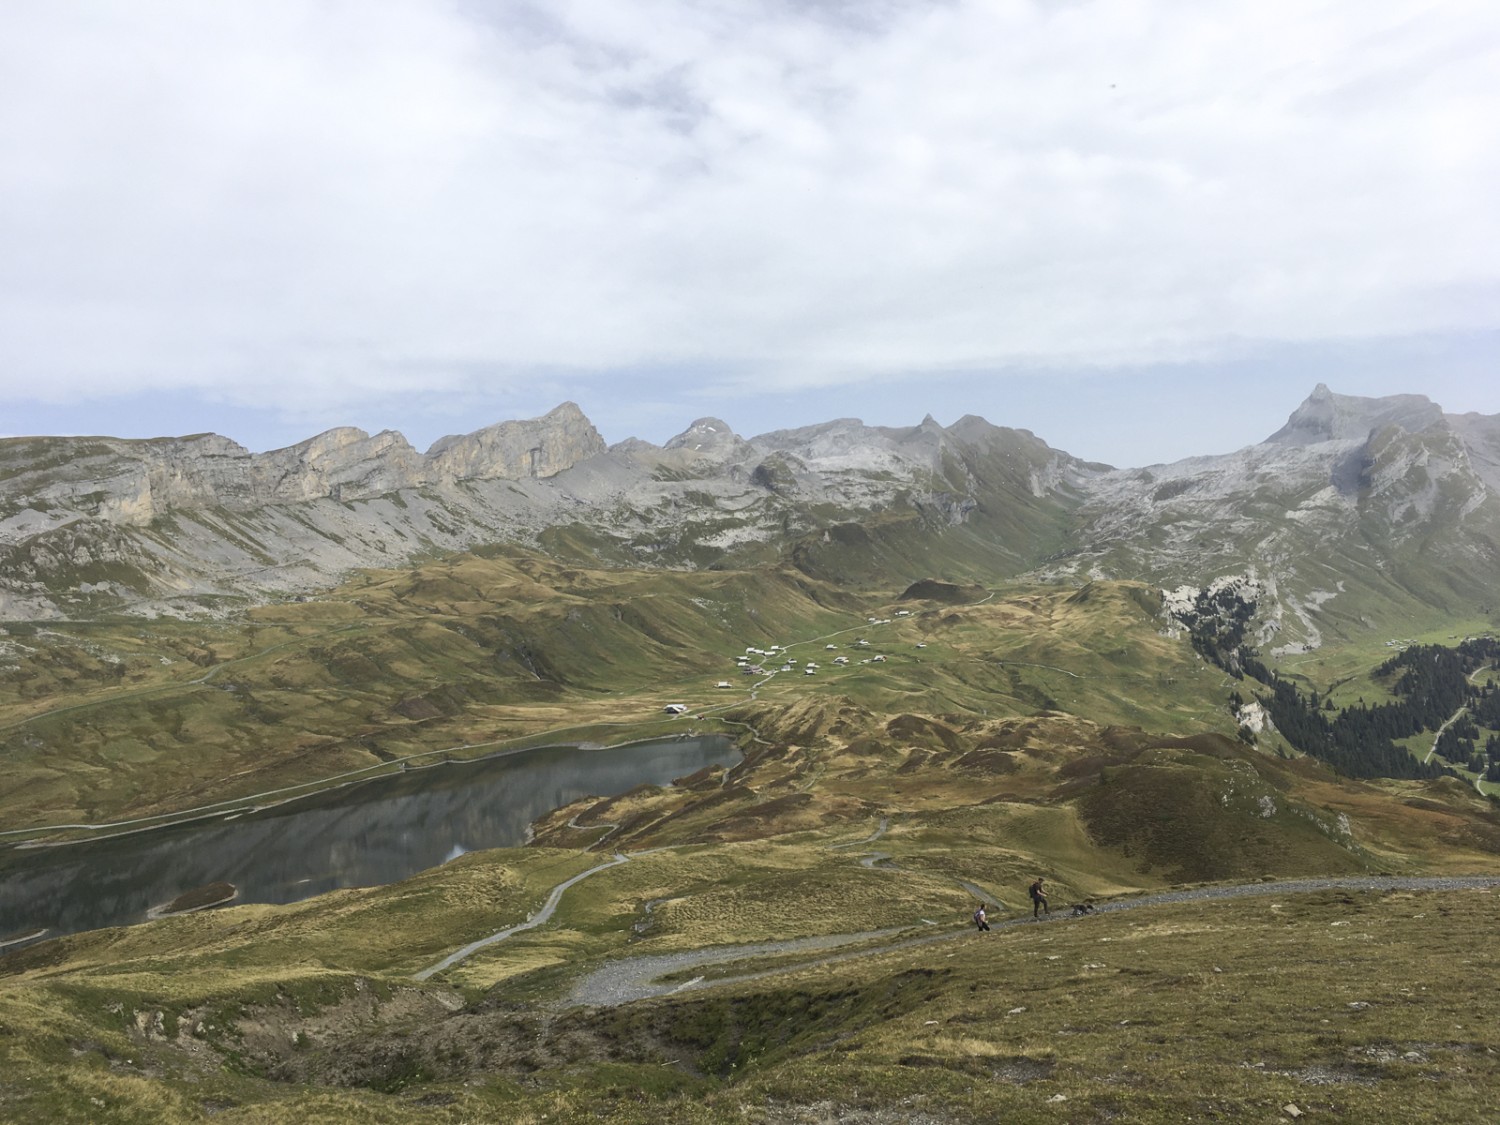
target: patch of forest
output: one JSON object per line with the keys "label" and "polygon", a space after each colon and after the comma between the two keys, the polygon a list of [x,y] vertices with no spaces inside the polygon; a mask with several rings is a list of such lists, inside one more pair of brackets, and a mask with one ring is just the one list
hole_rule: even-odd
{"label": "patch of forest", "polygon": [[[1349,777],[1432,778],[1451,772],[1457,765],[1500,782],[1500,738],[1491,733],[1482,750],[1478,743],[1483,728],[1500,732],[1500,691],[1492,685],[1474,685],[1469,678],[1483,666],[1500,667],[1500,640],[1490,637],[1468,638],[1455,647],[1414,644],[1377,667],[1375,677],[1389,684],[1394,701],[1371,705],[1362,701],[1341,710],[1315,692],[1306,693],[1265,666],[1245,638],[1256,604],[1232,589],[1201,593],[1186,621],[1193,646],[1199,653],[1237,679],[1254,681],[1266,689],[1253,692],[1289,744]],[[1434,761],[1423,762],[1396,744],[1397,740],[1442,728],[1461,708],[1466,712],[1441,733]],[[1237,691],[1230,698],[1236,712],[1246,701]]]}

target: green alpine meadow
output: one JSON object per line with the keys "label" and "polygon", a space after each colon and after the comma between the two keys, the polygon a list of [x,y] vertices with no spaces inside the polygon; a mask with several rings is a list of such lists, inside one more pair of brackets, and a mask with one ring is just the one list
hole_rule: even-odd
{"label": "green alpine meadow", "polygon": [[[1126,470],[1086,461],[978,417],[892,429],[847,419],[748,438],[707,417],[664,445],[605,442],[575,404],[413,450],[400,436],[343,429],[261,455],[218,436],[0,438],[0,1122],[820,1123],[1320,1121],[1473,1122],[1490,1118],[1500,1094],[1500,1007],[1494,927],[1500,892],[1500,416],[1453,415],[1421,395],[1347,397],[1319,385],[1274,435],[1239,451]],[[568,790],[537,782],[507,844],[476,846],[466,769],[540,762],[558,746],[586,748],[601,767]],[[372,851],[398,862],[434,840],[452,853],[385,881],[292,867],[325,834],[343,872]],[[230,848],[239,867],[173,881],[176,859],[154,859],[140,907],[123,856]],[[723,756],[664,780],[626,776],[631,752],[704,745]],[[117,911],[104,926],[69,923],[68,895]],[[398,823],[398,798],[429,811]]]}

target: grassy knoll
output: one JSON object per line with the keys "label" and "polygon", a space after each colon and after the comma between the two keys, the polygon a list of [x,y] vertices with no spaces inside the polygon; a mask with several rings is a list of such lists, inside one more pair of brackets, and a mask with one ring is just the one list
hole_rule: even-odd
{"label": "grassy knoll", "polygon": [[1375,669],[1398,652],[1399,648],[1389,643],[1455,646],[1467,636],[1492,635],[1495,630],[1495,622],[1487,617],[1465,616],[1454,619],[1418,618],[1408,615],[1396,615],[1397,624],[1382,632],[1366,628],[1349,639],[1309,654],[1284,656],[1269,663],[1281,675],[1331,698],[1338,707],[1351,705],[1361,698],[1370,705],[1395,699],[1373,673]]}
{"label": "grassy knoll", "polygon": [[[1288,1102],[1358,1120],[1383,1099],[1414,1121],[1469,1120],[1493,1076],[1485,999],[1455,1016],[1452,1002],[1489,968],[1483,949],[1491,896],[1288,895],[1274,901],[1162,907],[977,935],[965,928],[976,897],[994,904],[996,919],[1026,915],[1025,884],[1045,873],[1058,908],[1086,897],[1106,900],[1177,882],[1352,871],[1500,870],[1500,823],[1461,782],[1346,783],[1312,762],[1272,759],[1225,735],[1160,736],[1052,710],[1019,717],[877,712],[822,685],[797,700],[739,703],[726,717],[760,732],[743,765],[560,810],[537,824],[539,846],[474,854],[390,887],[342,891],[288,907],[242,906],[47,941],[0,958],[0,1119],[119,1121],[439,1120],[816,1121],[862,1111],[865,1120],[1180,1120],[1186,1115],[1271,1113]],[[777,975],[596,1013],[557,1010],[581,975],[616,958],[872,931],[953,937],[925,947],[864,955],[805,972],[790,955],[763,954],[691,976],[777,969]],[[619,848],[632,856],[569,890],[549,923],[489,946],[419,986],[412,976],[461,946],[532,916],[552,887]]]}
{"label": "grassy knoll", "polygon": [[[750,696],[783,707],[832,696],[875,709],[1001,717],[1055,710],[1150,729],[1233,729],[1223,702],[1229,684],[1179,642],[1159,635],[1158,608],[1145,586],[1097,583],[1079,590],[1013,586],[973,606],[897,601],[895,591],[855,594],[793,571],[679,573],[585,570],[513,550],[445,559],[410,571],[365,574],[321,601],[262,608],[228,624],[115,622],[46,629],[27,627],[3,639],[24,673],[0,689],[0,744],[11,783],[0,797],[0,830],[161,814],[394,762],[415,755],[468,755],[549,740],[623,741],[660,731],[664,704],[681,701],[710,720]],[[788,645],[797,667],[783,674],[777,658],[759,658],[774,675],[768,682],[740,675],[734,657],[771,644]]]}
{"label": "grassy knoll", "polygon": [[[197,932],[157,923],[150,943],[115,934],[56,943],[0,965],[0,1117],[60,1121],[620,1121],[1179,1121],[1198,1116],[1276,1120],[1286,1104],[1327,1119],[1462,1122],[1485,1119],[1500,1075],[1500,1002],[1474,984],[1498,968],[1487,933],[1492,893],[1348,893],[1336,891],[1164,906],[977,934],[947,918],[948,939],[888,953],[873,951],[808,970],[771,957],[741,967],[785,970],[766,978],[599,1011],[556,1010],[550,1003],[594,957],[607,908],[585,903],[557,923],[549,965],[535,947],[490,955],[530,970],[415,986],[364,938],[326,939],[295,964],[261,959],[274,932],[307,927],[291,907],[248,921],[241,909],[192,919]],[[345,893],[328,909],[362,911],[394,948],[413,950],[413,928],[430,929],[456,902],[428,902],[423,919],[394,911],[405,889]],[[544,873],[508,856],[484,857],[448,878],[470,888]],[[696,923],[698,939],[747,940],[757,904],[743,902],[728,914],[711,908]],[[652,890],[644,859],[632,895]],[[724,929],[726,916],[746,919],[745,931]]]}
{"label": "grassy knoll", "polygon": [[732,654],[753,643],[850,622],[849,596],[788,572],[677,575],[571,570],[530,556],[459,557],[411,572],[365,576],[321,602],[260,609],[236,625],[204,627],[195,644],[187,627],[94,626],[85,652],[73,635],[44,630],[7,640],[24,646],[31,685],[0,697],[0,743],[14,782],[0,800],[0,826],[111,818],[181,808],[431,752],[481,747],[584,728],[633,738],[635,727],[659,721],[664,702],[709,695],[716,678],[733,674]]}
{"label": "grassy knoll", "polygon": [[[1266,900],[1164,906],[973,934],[966,919],[979,899],[1001,920],[1028,914],[1025,885],[1045,874],[1055,903],[1129,898],[1163,886],[1321,874],[1500,872],[1500,813],[1460,780],[1355,782],[1238,740],[1225,701],[1237,684],[1163,630],[1155,593],[1139,583],[1003,587],[963,604],[849,589],[790,570],[673,573],[591,569],[506,550],[446,559],[408,572],[365,574],[322,601],[267,608],[218,626],[112,623],[7,634],[33,674],[0,690],[0,742],[12,786],[0,798],[0,828],[180,808],[424,754],[468,755],[556,738],[612,742],[685,729],[720,729],[742,738],[743,763],[558,809],[536,822],[534,846],[467,855],[395,886],[340,891],[291,906],[238,906],[44,942],[0,956],[0,1121],[585,1121],[715,1122],[1178,1121],[1193,1117],[1276,1119],[1283,1106],[1342,1120],[1480,1120],[1496,1084],[1496,1002],[1486,999],[1493,895],[1294,893]],[[595,1012],[565,1007],[583,975],[620,958],[891,931],[851,947],[861,954],[811,969],[800,954],[764,949],[709,969],[677,969],[671,983],[775,969],[775,974]],[[620,852],[630,857],[569,889],[552,917],[417,983],[415,975],[461,947],[534,918],[553,887]],[[1309,683],[1356,692],[1358,662],[1333,653]],[[763,663],[775,676],[740,676],[734,658],[771,644],[791,646]],[[824,564],[857,565],[858,537],[830,546]],[[895,951],[883,942],[934,934],[943,940]],[[684,719],[663,717],[666,702],[688,703]]]}

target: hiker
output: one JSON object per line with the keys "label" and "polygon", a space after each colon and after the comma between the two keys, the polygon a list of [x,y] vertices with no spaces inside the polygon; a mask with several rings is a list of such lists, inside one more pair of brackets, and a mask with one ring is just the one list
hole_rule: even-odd
{"label": "hiker", "polygon": [[973,920],[977,927],[978,931],[984,932],[989,931],[991,927],[988,925],[985,905],[981,904],[977,910],[973,913]]}
{"label": "hiker", "polygon": [[1050,908],[1044,886],[1044,878],[1039,876],[1029,889],[1029,894],[1034,904],[1033,916],[1034,920],[1038,917],[1039,913],[1044,912],[1050,915]]}

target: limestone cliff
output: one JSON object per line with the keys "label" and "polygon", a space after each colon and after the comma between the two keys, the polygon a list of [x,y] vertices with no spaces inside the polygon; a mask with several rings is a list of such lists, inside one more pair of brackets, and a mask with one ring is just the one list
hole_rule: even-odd
{"label": "limestone cliff", "polygon": [[1370,399],[1336,395],[1321,385],[1272,438],[1234,453],[1117,471],[1053,449],[1035,435],[968,416],[945,428],[929,417],[911,428],[871,427],[851,418],[744,439],[718,418],[704,417],[661,446],[633,439],[609,448],[577,406],[567,402],[539,419],[505,422],[438,442],[421,455],[399,433],[337,428],[293,446],[256,455],[215,434],[137,441],[108,438],[0,439],[0,622],[116,613],[201,615],[326,589],[360,567],[400,567],[418,558],[495,543],[514,543],[623,566],[714,567],[782,561],[828,581],[888,581],[945,572],[1069,580],[1130,576],[1172,587],[1253,571],[1265,584],[1259,638],[1292,652],[1316,646],[1323,630],[1364,628],[1365,606],[1459,605],[1483,616],[1500,581],[1500,417],[1449,416],[1420,395]]}
{"label": "limestone cliff", "polygon": [[[1072,481],[1075,460],[1031,436],[970,419],[956,444],[933,420],[908,429],[876,429],[852,419],[747,441],[719,419],[703,418],[663,446],[633,440],[609,449],[576,404],[565,403],[539,419],[506,422],[440,441],[419,455],[400,434],[339,427],[296,445],[256,455],[214,434],[139,442],[108,438],[45,438],[0,440],[0,621],[113,613],[198,615],[325,589],[358,567],[396,567],[430,554],[504,541],[541,547],[552,530],[588,544],[599,560],[633,565],[700,566],[782,551],[799,536],[819,531],[831,512],[849,521],[898,508],[909,525],[949,525],[987,517],[969,493],[982,479],[1010,490],[991,507],[1014,515],[1016,503],[1030,510],[1014,528],[1049,528],[1062,509],[1034,493],[1022,471],[1041,462],[1061,481]],[[754,478],[768,458],[788,469],[773,489]],[[1020,536],[1008,559],[1024,559],[1028,542],[1052,535]]]}
{"label": "limestone cliff", "polygon": [[547,478],[605,449],[602,437],[574,403],[565,403],[538,420],[504,422],[468,435],[443,438],[423,457],[399,433],[390,430],[371,436],[352,426],[333,429],[296,445],[256,455],[218,434],[144,440],[105,438],[23,438],[0,440],[0,543],[22,539],[53,526],[89,516],[116,525],[145,526],[176,511],[215,508],[244,513],[272,505],[329,499],[342,502],[368,499],[405,489],[470,480]]}
{"label": "limestone cliff", "polygon": [[576,404],[567,401],[538,420],[503,422],[467,435],[443,437],[428,450],[425,469],[428,481],[447,482],[469,479],[507,479],[547,478],[606,450],[604,441]]}

